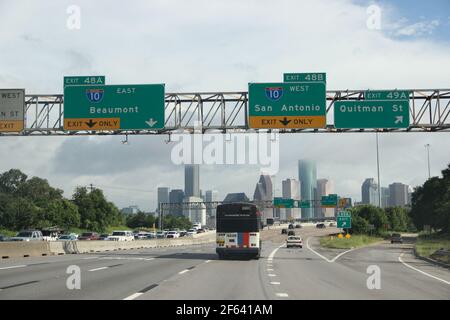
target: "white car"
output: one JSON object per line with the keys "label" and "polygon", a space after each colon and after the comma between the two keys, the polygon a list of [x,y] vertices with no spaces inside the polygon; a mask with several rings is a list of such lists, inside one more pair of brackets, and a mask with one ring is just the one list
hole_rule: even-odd
{"label": "white car", "polygon": [[287,240],[286,241],[286,246],[287,248],[294,247],[298,247],[302,248],[303,245],[302,238],[298,236],[288,236]]}
{"label": "white car", "polygon": [[197,234],[197,230],[195,229],[189,229],[187,233],[187,236],[192,236],[196,234]]}
{"label": "white car", "polygon": [[133,241],[135,240],[132,231],[129,231],[126,230],[122,231],[113,231],[112,235],[107,238],[107,240],[112,241]]}
{"label": "white car", "polygon": [[166,238],[178,238],[180,237],[180,233],[177,231],[169,231],[166,236]]}

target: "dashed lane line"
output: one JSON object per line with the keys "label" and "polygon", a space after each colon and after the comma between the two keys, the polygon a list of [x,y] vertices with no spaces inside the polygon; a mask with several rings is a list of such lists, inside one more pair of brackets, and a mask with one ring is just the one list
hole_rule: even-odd
{"label": "dashed lane line", "polygon": [[279,297],[288,297],[290,296],[286,293],[276,293],[276,296]]}
{"label": "dashed lane line", "polygon": [[108,267],[99,267],[101,268],[96,268],[88,270],[89,272],[93,272],[101,270],[108,269]]}
{"label": "dashed lane line", "polygon": [[14,266],[4,267],[0,268],[0,270],[5,270],[10,269],[21,268],[29,266],[27,265],[18,265]]}

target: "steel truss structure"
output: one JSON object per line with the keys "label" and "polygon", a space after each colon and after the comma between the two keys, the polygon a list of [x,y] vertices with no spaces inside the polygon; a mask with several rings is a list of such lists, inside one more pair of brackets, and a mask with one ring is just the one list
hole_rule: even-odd
{"label": "steel truss structure", "polygon": [[[224,203],[223,201],[215,201],[211,202],[193,202],[171,203],[160,203],[159,210],[160,217],[165,215],[172,214],[175,212],[179,213],[179,214],[186,210],[205,210],[208,212],[215,212],[217,206]],[[249,201],[256,205],[259,210],[263,210],[267,208],[276,209],[284,209],[282,208],[276,207],[273,205],[273,201],[268,200],[256,201]],[[335,220],[335,217],[318,217],[314,218],[312,217],[310,218],[304,218],[296,219],[296,221],[314,221]],[[307,200],[314,204],[310,208],[321,207],[320,200]],[[338,210],[338,206],[334,209]]]}
{"label": "steel truss structure", "polygon": [[25,129],[19,133],[2,132],[0,136],[44,136],[59,135],[63,136],[80,135],[134,135],[157,134],[190,133],[264,132],[270,131],[284,133],[331,133],[354,132],[450,132],[450,89],[405,89],[411,91],[409,112],[410,118],[410,127],[400,129],[336,129],[333,124],[333,107],[336,101],[345,100],[363,100],[364,90],[333,90],[327,91],[327,128],[315,129],[282,129],[278,130],[252,129],[248,128],[248,92],[229,92],[167,93],[165,97],[165,128],[160,130],[143,130],[131,131],[127,130],[109,131],[64,131],[63,127],[64,107],[64,95],[26,95],[25,122]]}

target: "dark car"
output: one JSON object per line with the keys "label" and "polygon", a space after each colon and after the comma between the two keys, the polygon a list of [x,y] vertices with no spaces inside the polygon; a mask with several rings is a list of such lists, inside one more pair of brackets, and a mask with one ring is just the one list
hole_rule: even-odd
{"label": "dark car", "polygon": [[199,229],[198,228],[197,233],[202,233],[207,232],[203,229]]}
{"label": "dark car", "polygon": [[401,234],[397,233],[393,233],[395,234],[392,234],[391,239],[391,244],[396,243],[401,243],[402,245],[403,241]]}
{"label": "dark car", "polygon": [[287,235],[290,236],[295,236],[295,231],[291,230],[290,231],[289,230]]}
{"label": "dark car", "polygon": [[109,236],[109,234],[105,234],[107,233],[103,234],[100,234],[99,238],[97,239],[100,240],[107,240],[107,239]]}
{"label": "dark car", "polygon": [[281,234],[287,234],[287,232],[288,230],[284,228],[284,229],[281,230]]}
{"label": "dark car", "polygon": [[294,229],[294,225],[293,224],[289,224],[288,227],[288,229]]}
{"label": "dark car", "polygon": [[296,223],[295,228],[302,228],[301,224],[297,224]]}
{"label": "dark car", "polygon": [[78,237],[78,240],[99,240],[99,235],[97,233],[93,232],[84,232],[86,233],[82,233],[80,237]]}
{"label": "dark car", "polygon": [[0,242],[5,241],[7,241],[8,240],[6,236],[0,234]]}
{"label": "dark car", "polygon": [[316,228],[326,228],[325,224],[323,223],[318,223],[317,225],[316,223]]}

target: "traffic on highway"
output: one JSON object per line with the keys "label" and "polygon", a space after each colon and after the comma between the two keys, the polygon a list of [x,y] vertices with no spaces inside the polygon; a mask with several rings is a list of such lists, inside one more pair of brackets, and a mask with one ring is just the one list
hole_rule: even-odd
{"label": "traffic on highway", "polygon": [[[450,287],[450,1],[326,0],[211,0],[121,1],[117,0],[29,1],[0,0],[0,259],[0,317],[25,317],[24,311],[34,312],[32,316],[64,317],[81,311],[79,318],[107,317],[108,309],[116,319],[120,309],[128,319],[139,304],[144,310],[138,317],[162,318],[231,318],[238,316],[261,318],[307,318],[306,311],[335,318],[396,317],[380,303],[394,302],[398,312],[423,310],[434,319],[434,312],[448,310]],[[80,304],[82,300],[94,300],[93,308],[69,306],[58,313],[41,302]],[[430,300],[443,306],[400,306],[397,300]],[[351,301],[381,305],[364,308],[361,313],[346,305]],[[112,307],[101,305],[100,300],[114,301]],[[38,300],[36,307],[24,306]]]}

